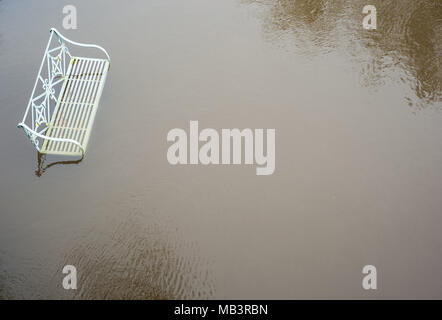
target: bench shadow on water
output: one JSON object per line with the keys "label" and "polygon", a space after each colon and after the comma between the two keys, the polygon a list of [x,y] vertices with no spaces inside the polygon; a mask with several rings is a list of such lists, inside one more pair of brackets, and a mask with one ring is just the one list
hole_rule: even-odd
{"label": "bench shadow on water", "polygon": [[41,177],[46,171],[48,169],[54,166],[72,165],[76,165],[83,161],[84,157],[84,155],[79,158],[80,159],[60,160],[55,160],[47,161],[46,156],[45,154],[40,154],[42,153],[37,152],[37,169],[35,170],[35,174],[37,177]]}

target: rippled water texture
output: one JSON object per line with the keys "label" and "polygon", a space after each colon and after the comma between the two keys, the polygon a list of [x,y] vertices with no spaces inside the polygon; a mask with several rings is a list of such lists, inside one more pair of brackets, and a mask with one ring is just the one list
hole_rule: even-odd
{"label": "rippled water texture", "polygon": [[270,39],[283,39],[294,44],[301,53],[308,54],[326,54],[334,50],[345,50],[357,62],[361,65],[361,78],[366,85],[382,85],[387,77],[407,83],[412,89],[418,99],[412,96],[405,96],[411,107],[415,102],[418,107],[441,102],[442,93],[442,4],[439,0],[419,1],[372,1],[368,3],[375,6],[379,17],[376,31],[361,29],[362,9],[368,2],[361,0],[354,1],[334,0],[290,0],[270,1],[255,1],[269,7],[269,14],[265,18],[265,27],[267,35]]}
{"label": "rippled water texture", "polygon": [[[322,298],[442,298],[442,196],[442,136],[441,73],[442,1],[369,1],[377,7],[377,30],[369,31],[362,28],[364,1],[284,0],[184,0],[73,1],[78,11],[78,30],[62,30],[63,2],[54,0],[30,1],[0,0],[0,298],[118,299],[235,298],[261,299]],[[100,44],[110,52],[112,63],[84,160],[37,155],[23,132],[15,127],[23,115],[51,27],[55,27],[72,40]],[[190,119],[199,121],[200,128],[276,128],[276,170],[272,176],[256,176],[253,166],[170,166],[166,159],[168,131],[174,128],[188,129]],[[378,267],[378,291],[368,293],[361,288],[362,268],[369,263]],[[70,264],[78,268],[78,290],[68,292],[61,287],[63,266]]]}

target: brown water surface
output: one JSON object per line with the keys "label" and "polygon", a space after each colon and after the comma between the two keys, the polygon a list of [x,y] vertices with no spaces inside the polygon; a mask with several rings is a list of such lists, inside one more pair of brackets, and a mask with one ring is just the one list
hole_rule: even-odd
{"label": "brown water surface", "polygon": [[[438,1],[371,1],[378,9],[378,30],[369,32],[361,27],[364,1],[262,0],[167,0],[118,2],[105,0],[73,1],[78,11],[78,31],[62,29],[62,2],[53,0],[37,1],[2,0],[0,10],[0,298],[442,298],[442,90],[441,43],[442,33],[442,3]],[[81,162],[48,156],[39,158],[23,132],[15,127],[23,115],[52,25],[75,41],[98,43],[110,52],[112,64],[85,158]],[[175,128],[188,128],[190,120],[198,120],[201,128],[276,128],[276,172],[270,176],[256,176],[253,166],[170,166],[166,159],[168,130]],[[77,266],[79,288],[75,292],[62,289],[62,267],[68,263]],[[363,265],[374,264],[378,270],[378,291],[368,292],[361,287]]]}

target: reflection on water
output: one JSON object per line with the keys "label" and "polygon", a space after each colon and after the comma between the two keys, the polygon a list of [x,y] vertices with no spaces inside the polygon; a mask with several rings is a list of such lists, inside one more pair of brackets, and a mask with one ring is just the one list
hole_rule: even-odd
{"label": "reflection on water", "polygon": [[[409,83],[419,100],[418,106],[440,102],[442,97],[442,4],[440,0],[407,1],[399,0],[393,1],[377,0],[369,2],[377,7],[377,31],[367,31],[362,28],[362,9],[368,1],[358,0],[354,1],[338,0],[333,1],[325,0],[265,0],[257,2],[269,5],[270,13],[265,20],[265,30],[270,39],[293,38],[296,46],[307,54],[326,53],[339,49],[349,50],[353,59],[362,64],[361,72],[362,80],[367,85],[383,84],[386,77],[392,77],[394,68],[401,71],[396,80]],[[411,97],[406,97],[410,105],[414,104]]]}

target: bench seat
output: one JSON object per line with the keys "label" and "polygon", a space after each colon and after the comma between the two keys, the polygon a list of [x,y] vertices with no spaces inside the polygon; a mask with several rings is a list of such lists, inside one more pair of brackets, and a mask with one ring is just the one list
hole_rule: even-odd
{"label": "bench seat", "polygon": [[[70,64],[53,113],[45,134],[47,138],[67,139],[71,139],[76,141],[82,145],[85,151],[88,142],[104,85],[109,66],[108,60],[102,59],[95,59],[80,57],[73,57]],[[73,155],[81,155],[82,151],[79,146],[66,142],[62,142],[48,139],[44,139],[40,152],[44,154]]]}

